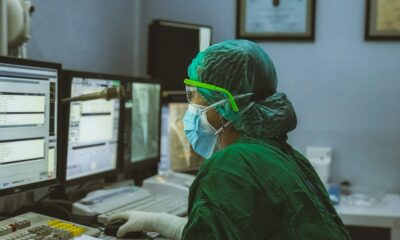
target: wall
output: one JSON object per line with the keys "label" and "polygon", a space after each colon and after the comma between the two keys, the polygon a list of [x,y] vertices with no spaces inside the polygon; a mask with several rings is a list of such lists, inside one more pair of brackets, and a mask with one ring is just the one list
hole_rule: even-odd
{"label": "wall", "polygon": [[[259,42],[275,62],[279,78],[279,91],[284,91],[292,101],[296,109],[299,121],[297,129],[289,135],[291,145],[304,152],[305,146],[331,146],[334,151],[332,171],[332,181],[350,180],[356,185],[384,189],[391,192],[400,192],[400,123],[400,113],[398,103],[400,103],[400,42],[367,42],[363,41],[364,27],[365,1],[335,0],[337,1],[318,1],[316,12],[316,41],[310,43],[294,42],[287,43],[271,42]],[[147,58],[147,27],[151,20],[156,18],[204,24],[213,26],[213,43],[235,38],[236,10],[236,0],[194,0],[190,1],[178,0],[146,0],[142,6],[141,43],[140,54],[141,58],[140,73],[144,74]]]}
{"label": "wall", "polygon": [[134,52],[135,26],[138,18],[135,14],[138,8],[139,0],[120,0],[116,1],[102,0],[32,0],[36,10],[33,16],[31,33],[32,37],[28,45],[28,54],[29,58],[42,60],[59,62],[63,64],[64,68],[97,72],[119,74],[132,75],[134,62]]}

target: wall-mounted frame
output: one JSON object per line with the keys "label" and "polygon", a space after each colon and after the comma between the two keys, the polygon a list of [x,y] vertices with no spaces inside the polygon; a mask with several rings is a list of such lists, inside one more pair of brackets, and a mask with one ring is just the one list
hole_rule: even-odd
{"label": "wall-mounted frame", "polygon": [[315,21],[315,10],[316,0],[241,0],[237,0],[237,22],[236,37],[253,40],[278,41],[314,41]]}
{"label": "wall-mounted frame", "polygon": [[396,0],[366,0],[366,9],[365,32],[365,40],[400,40],[400,1]]}

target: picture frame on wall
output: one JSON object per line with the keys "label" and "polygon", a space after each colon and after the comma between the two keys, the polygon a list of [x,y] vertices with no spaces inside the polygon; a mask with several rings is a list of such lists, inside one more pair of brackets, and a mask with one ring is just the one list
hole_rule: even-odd
{"label": "picture frame on wall", "polygon": [[316,0],[237,0],[237,20],[236,37],[252,40],[277,41],[314,41],[315,31],[315,10]]}
{"label": "picture frame on wall", "polygon": [[365,32],[365,40],[400,40],[400,1],[396,0],[366,0],[366,9]]}

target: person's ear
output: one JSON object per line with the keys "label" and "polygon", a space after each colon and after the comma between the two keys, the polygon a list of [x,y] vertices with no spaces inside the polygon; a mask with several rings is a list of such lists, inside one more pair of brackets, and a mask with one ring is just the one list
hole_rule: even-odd
{"label": "person's ear", "polygon": [[220,120],[220,116],[216,111],[215,109],[209,109],[211,110],[207,111],[206,116],[207,116],[207,120],[215,129],[219,129],[221,127]]}

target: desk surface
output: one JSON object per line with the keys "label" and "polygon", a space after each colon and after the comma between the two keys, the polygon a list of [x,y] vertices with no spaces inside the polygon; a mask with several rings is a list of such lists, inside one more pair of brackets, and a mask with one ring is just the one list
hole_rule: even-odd
{"label": "desk surface", "polygon": [[370,207],[365,207],[339,204],[336,208],[337,211],[346,225],[361,226],[381,227],[398,228],[400,229],[400,195],[394,194],[386,194],[383,198],[379,203]]}
{"label": "desk surface", "polygon": [[[396,234],[400,231],[400,195],[394,194],[387,194],[379,203],[371,207],[364,207],[348,205],[340,204],[336,208],[337,211],[346,225],[357,226],[374,227],[378,227],[391,228],[392,230],[396,230]],[[114,240],[118,238],[108,237],[103,235],[98,238],[106,240]],[[399,237],[393,237],[398,235],[393,235],[392,233],[392,239],[400,239]],[[166,239],[158,238],[157,239],[164,240]]]}

